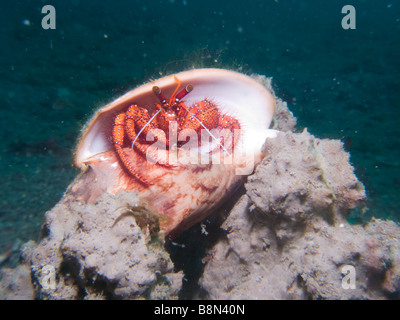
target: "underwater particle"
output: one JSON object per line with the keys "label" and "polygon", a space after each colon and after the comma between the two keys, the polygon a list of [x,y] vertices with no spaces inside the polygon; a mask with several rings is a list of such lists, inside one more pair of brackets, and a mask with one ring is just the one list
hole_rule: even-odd
{"label": "underwater particle", "polygon": [[208,234],[208,233],[206,229],[206,225],[203,223],[202,222],[200,226],[201,228],[201,233],[205,235],[206,237]]}
{"label": "underwater particle", "polygon": [[29,19],[24,19],[22,22],[24,25],[29,27],[30,25],[31,27],[31,23]]}

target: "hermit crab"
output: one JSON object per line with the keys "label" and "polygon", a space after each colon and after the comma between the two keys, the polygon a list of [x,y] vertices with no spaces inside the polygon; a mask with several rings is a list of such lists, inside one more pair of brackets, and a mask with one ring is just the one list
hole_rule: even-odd
{"label": "hermit crab", "polygon": [[267,137],[273,137],[276,133],[269,129],[275,107],[274,97],[262,84],[250,77],[234,71],[219,69],[195,69],[160,78],[138,87],[98,110],[84,129],[75,154],[75,165],[86,173],[79,183],[74,184],[71,191],[84,201],[93,202],[104,192],[115,194],[122,190],[135,191],[150,212],[155,212],[160,218],[160,227],[165,236],[173,237],[205,217],[231,195],[262,159],[261,148]]}

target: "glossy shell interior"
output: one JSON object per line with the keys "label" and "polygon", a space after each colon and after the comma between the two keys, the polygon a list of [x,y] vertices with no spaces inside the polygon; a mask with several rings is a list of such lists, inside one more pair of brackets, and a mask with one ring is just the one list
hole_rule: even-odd
{"label": "glossy shell interior", "polygon": [[[177,86],[173,75],[149,82],[129,92],[97,111],[84,129],[75,154],[75,166],[86,169],[85,174],[71,189],[80,198],[87,201],[93,201],[104,192],[116,193],[122,190],[139,191],[139,197],[148,205],[149,209],[167,219],[161,219],[161,229],[167,235],[174,236],[203,218],[214,209],[241,184],[246,174],[250,174],[262,157],[261,148],[267,137],[274,137],[274,132],[268,129],[275,110],[275,99],[266,88],[251,77],[233,71],[220,69],[196,69],[174,74],[181,82],[181,87],[191,84],[195,87],[184,99],[186,105],[189,106],[204,99],[209,99],[216,105],[221,113],[230,115],[238,120],[242,130],[241,143],[236,146],[246,159],[240,162],[229,164],[222,163],[216,164],[179,165],[172,168],[168,168],[147,162],[143,157],[130,148],[125,149],[131,160],[153,183],[147,187],[141,185],[122,168],[113,147],[111,136],[114,118],[119,113],[126,110],[130,105],[135,104],[152,110],[158,101],[152,90],[153,85],[159,86],[165,96],[169,97]],[[236,174],[247,165],[246,161],[253,164],[247,173]]]}

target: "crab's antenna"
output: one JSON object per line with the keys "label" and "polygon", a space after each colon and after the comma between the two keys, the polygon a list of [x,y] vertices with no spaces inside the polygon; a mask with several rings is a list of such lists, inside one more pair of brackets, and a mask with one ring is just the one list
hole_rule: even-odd
{"label": "crab's antenna", "polygon": [[171,106],[176,102],[174,101],[178,90],[181,84],[181,81],[175,76],[174,75],[174,79],[178,84],[171,96],[170,100],[169,101],[169,105]]}

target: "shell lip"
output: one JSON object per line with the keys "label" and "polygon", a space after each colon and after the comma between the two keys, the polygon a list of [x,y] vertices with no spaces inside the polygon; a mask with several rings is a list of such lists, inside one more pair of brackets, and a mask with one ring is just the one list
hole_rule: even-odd
{"label": "shell lip", "polygon": [[[254,79],[244,74],[229,70],[213,68],[206,68],[202,69],[195,69],[169,75],[142,85],[130,91],[98,110],[88,122],[84,128],[75,153],[75,165],[80,168],[86,165],[89,158],[98,153],[111,150],[112,146],[110,138],[113,118],[120,112],[134,103],[151,108],[158,101],[152,90],[155,84],[164,90],[166,95],[170,94],[176,86],[174,76],[178,77],[183,85],[192,84],[195,88],[185,100],[189,104],[207,98],[216,102],[225,113],[234,115],[243,126],[251,128],[252,134],[263,135],[263,132],[269,128],[275,109],[275,99],[268,89]],[[234,107],[230,108],[231,103]]]}

